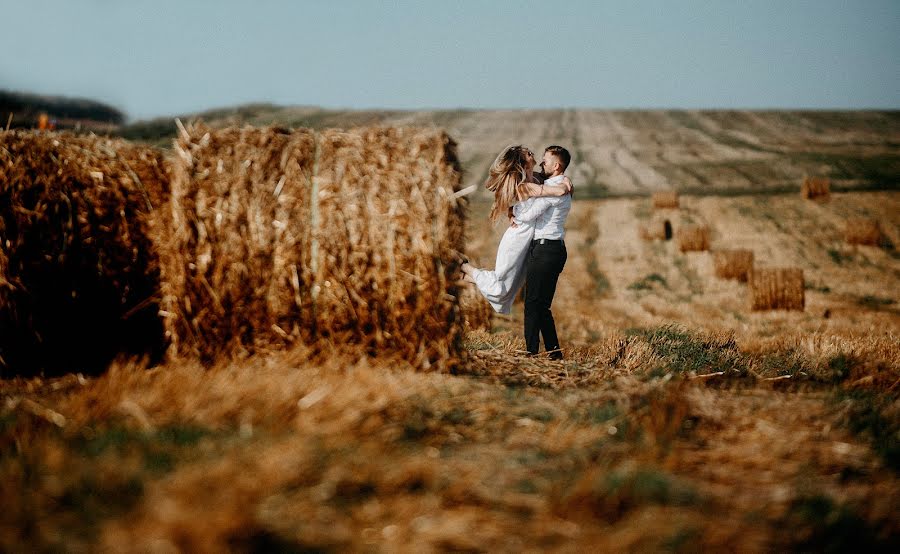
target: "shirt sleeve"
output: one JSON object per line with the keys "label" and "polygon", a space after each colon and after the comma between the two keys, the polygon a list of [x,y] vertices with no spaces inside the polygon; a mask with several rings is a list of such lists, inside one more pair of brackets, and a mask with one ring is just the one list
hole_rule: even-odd
{"label": "shirt sleeve", "polygon": [[517,224],[526,223],[534,221],[545,211],[550,207],[555,204],[554,200],[559,200],[555,198],[539,197],[530,199],[531,202],[527,201],[516,205],[513,212],[514,218]]}

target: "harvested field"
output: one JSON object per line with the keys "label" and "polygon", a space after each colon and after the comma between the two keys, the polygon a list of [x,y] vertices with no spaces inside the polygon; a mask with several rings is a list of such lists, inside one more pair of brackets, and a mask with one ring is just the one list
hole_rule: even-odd
{"label": "harvested field", "polygon": [[[564,142],[570,128],[576,137],[576,185],[597,182],[616,192],[646,191],[642,197],[589,200],[580,188],[567,227],[568,260],[552,307],[566,356],[562,362],[522,356],[522,307],[492,319],[490,331],[473,329],[465,288],[459,298],[468,327],[461,344],[466,359],[450,373],[422,372],[413,359],[365,358],[337,347],[327,354],[298,340],[283,350],[205,363],[175,358],[148,370],[141,363],[117,361],[104,376],[0,380],[0,550],[459,551],[897,551],[900,532],[900,417],[897,410],[900,381],[900,278],[894,246],[900,238],[900,196],[895,192],[842,192],[871,184],[849,171],[849,158],[887,155],[897,118],[889,113],[850,115],[753,112],[565,112],[559,125],[548,126],[545,112],[397,113],[383,116],[417,124],[439,115],[477,139],[459,144],[464,168],[489,163],[495,130],[530,141]],[[715,229],[715,246],[751,251],[760,267],[795,267],[803,271],[805,310],[750,311],[747,283],[717,277],[714,253],[681,251],[675,241],[645,241],[636,230],[655,222],[648,193],[669,188],[677,174],[681,208],[665,214],[674,229],[703,224]],[[475,265],[491,264],[503,228],[487,225],[489,204],[479,192],[470,206],[464,244]],[[856,216],[877,220],[885,238],[881,249],[846,244],[843,224]],[[830,203],[808,202],[795,192],[803,173],[830,175],[835,186]],[[782,187],[782,194],[733,194],[757,186]],[[716,195],[694,196],[690,187],[710,188]]]}
{"label": "harvested field", "polygon": [[[900,118],[897,111],[847,111],[626,110],[622,111],[581,109],[551,110],[355,111],[340,111],[303,107],[282,107],[267,105],[214,111],[202,115],[213,127],[275,124],[319,129],[368,125],[435,126],[444,129],[459,142],[459,155],[468,185],[479,181],[498,152],[508,144],[524,143],[537,151],[551,144],[567,145],[574,157],[568,173],[579,189],[579,198],[642,194],[671,190],[690,194],[784,193],[798,190],[804,175],[828,177],[832,190],[895,189],[900,175],[900,156],[895,145],[900,141]],[[176,133],[170,117],[162,121],[137,123],[122,130],[132,138],[162,139],[166,145]]]}
{"label": "harvested field", "polygon": [[[674,322],[711,332],[728,328],[760,339],[795,332],[822,332],[842,336],[890,332],[899,333],[900,280],[896,251],[889,248],[861,248],[846,245],[843,228],[848,218],[864,216],[880,221],[886,242],[900,245],[900,196],[892,192],[835,193],[829,205],[810,202],[793,193],[769,196],[681,197],[690,207],[672,215],[672,225],[676,228],[702,221],[716,228],[715,245],[754,251],[754,263],[762,267],[797,267],[805,270],[805,311],[750,312],[745,283],[717,278],[713,258],[707,252],[680,252],[675,242],[644,242],[633,229],[651,219],[645,199],[614,199],[599,201],[577,201],[568,222],[567,244],[590,244],[568,260],[554,303],[554,313],[576,313],[557,322],[561,334],[587,342],[614,330],[659,326]],[[605,293],[587,301],[584,290],[594,290],[596,273],[603,275]],[[590,240],[584,230],[597,227]]]}
{"label": "harvested field", "polygon": [[152,212],[167,200],[169,184],[161,151],[92,136],[20,131],[0,132],[0,244],[4,245],[0,268],[0,358],[0,374],[31,374],[39,372],[100,371],[120,352],[159,358],[163,347],[162,326],[157,314],[159,295],[159,266],[149,235]]}
{"label": "harvested field", "polygon": [[453,196],[461,181],[452,141],[442,132],[396,128],[362,128],[350,131],[286,131],[276,127],[211,130],[198,124],[185,131],[176,145],[177,155],[173,170],[171,223],[161,226],[163,301],[171,357],[195,357],[210,365],[220,357],[240,356],[297,342],[333,349],[336,345],[360,345],[367,353],[397,355],[423,368],[443,367],[458,357],[462,331],[457,288],[451,277],[453,253],[463,249],[462,203]]}
{"label": "harvested field", "polygon": [[[852,382],[877,375],[875,368],[897,378],[897,343],[872,339],[840,345],[821,335],[742,349],[729,334],[697,335],[668,327],[633,335],[612,333],[590,347],[573,350],[564,364],[518,358],[518,341],[481,332],[468,335],[474,359],[464,375],[424,374],[409,366],[391,368],[337,357],[325,364],[310,362],[305,348],[209,370],[192,363],[152,370],[118,365],[100,379],[3,382],[4,448],[0,489],[6,500],[0,542],[6,550],[64,542],[70,549],[142,550],[163,544],[182,550],[286,548],[357,550],[375,546],[400,550],[465,549],[515,550],[536,543],[555,549],[645,550],[663,548],[673,536],[694,529],[686,541],[692,548],[749,551],[796,548],[833,539],[823,521],[806,516],[806,503],[824,504],[825,517],[841,517],[858,541],[885,549],[899,530],[895,518],[900,481],[866,435],[851,432],[856,410],[883,408],[855,400],[840,405],[825,388],[808,391],[772,390],[782,366],[770,366],[789,344],[812,344],[790,360],[803,372],[818,370],[829,356],[853,348]],[[719,366],[684,368],[681,355],[694,349],[713,358]],[[867,389],[847,383],[836,390],[852,399]],[[45,478],[29,480],[19,477],[27,469]],[[36,513],[43,515],[40,527],[26,524]]]}

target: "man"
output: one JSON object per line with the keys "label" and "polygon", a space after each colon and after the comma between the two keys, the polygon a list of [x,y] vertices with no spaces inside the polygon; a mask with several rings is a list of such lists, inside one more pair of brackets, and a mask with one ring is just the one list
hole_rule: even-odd
{"label": "man", "polygon": [[[511,221],[514,225],[533,221],[535,226],[534,236],[526,260],[525,309],[524,331],[527,351],[533,356],[539,353],[541,335],[550,360],[559,360],[563,358],[551,310],[551,306],[559,276],[567,260],[567,253],[564,241],[565,232],[564,225],[571,208],[571,195],[535,198],[526,209],[517,212]],[[570,153],[562,146],[549,146],[545,151],[540,165],[547,185],[561,183],[571,159]]]}

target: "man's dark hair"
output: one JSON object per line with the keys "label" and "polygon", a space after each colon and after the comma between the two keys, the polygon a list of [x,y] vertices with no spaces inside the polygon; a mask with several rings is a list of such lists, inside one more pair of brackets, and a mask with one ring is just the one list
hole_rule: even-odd
{"label": "man's dark hair", "polygon": [[561,171],[564,172],[567,168],[571,160],[571,156],[568,150],[560,146],[552,145],[554,146],[548,146],[545,150],[545,152],[548,152],[555,156],[560,162],[561,166]]}

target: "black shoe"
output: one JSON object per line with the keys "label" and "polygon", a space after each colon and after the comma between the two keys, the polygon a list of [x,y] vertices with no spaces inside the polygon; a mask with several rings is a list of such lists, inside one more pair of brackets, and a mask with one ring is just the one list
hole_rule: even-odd
{"label": "black shoe", "polygon": [[555,361],[559,361],[563,360],[563,354],[561,350],[557,349],[551,351],[547,354],[549,359]]}

